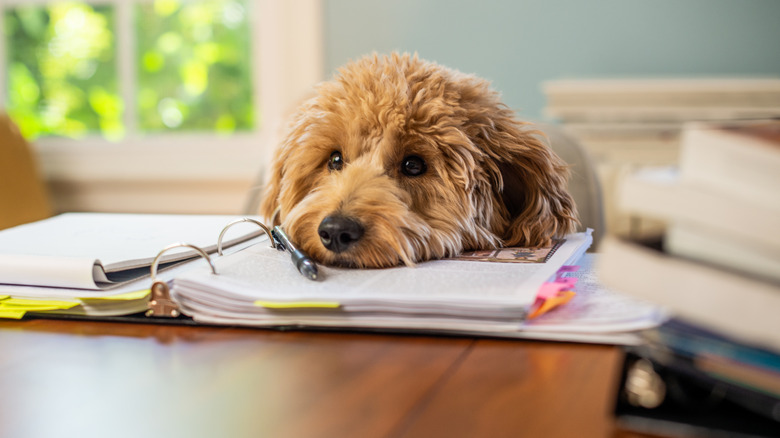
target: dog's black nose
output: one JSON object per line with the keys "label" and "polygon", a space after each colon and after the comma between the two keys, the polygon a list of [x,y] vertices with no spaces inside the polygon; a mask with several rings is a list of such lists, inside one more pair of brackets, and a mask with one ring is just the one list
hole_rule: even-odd
{"label": "dog's black nose", "polygon": [[324,246],[331,251],[338,253],[345,251],[363,236],[364,229],[361,223],[355,219],[340,215],[332,215],[324,218],[318,228],[318,233]]}

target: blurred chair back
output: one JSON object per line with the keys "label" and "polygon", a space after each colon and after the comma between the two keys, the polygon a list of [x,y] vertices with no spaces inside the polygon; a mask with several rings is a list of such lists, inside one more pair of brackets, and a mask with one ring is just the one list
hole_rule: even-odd
{"label": "blurred chair back", "polygon": [[30,146],[21,135],[18,129],[7,115],[0,114],[0,230],[21,224],[36,221],[51,216],[52,208],[48,191],[39,171],[37,160]]}
{"label": "blurred chair back", "polygon": [[582,228],[592,228],[594,241],[590,251],[594,251],[605,232],[605,217],[601,186],[599,182],[594,163],[582,145],[577,140],[566,134],[562,128],[556,125],[539,123],[537,127],[547,135],[551,147],[565,162],[569,164],[571,173],[569,183],[569,190],[578,208]]}

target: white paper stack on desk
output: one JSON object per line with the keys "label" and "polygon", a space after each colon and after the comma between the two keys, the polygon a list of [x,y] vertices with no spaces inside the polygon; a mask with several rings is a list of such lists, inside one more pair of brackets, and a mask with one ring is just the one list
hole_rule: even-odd
{"label": "white paper stack on desk", "polygon": [[[0,317],[20,317],[29,312],[48,312],[98,316],[130,314],[145,311],[151,283],[149,279],[151,263],[160,250],[171,243],[182,241],[196,245],[208,252],[214,252],[221,229],[235,217],[218,215],[169,215],[82,213],[69,213],[0,231]],[[184,269],[174,267],[197,256],[195,251],[184,248],[176,248],[162,255],[159,278],[168,281]],[[233,227],[222,246],[226,248],[246,243],[263,231],[253,226]]]}
{"label": "white paper stack on desk", "polygon": [[[227,242],[245,240],[229,248],[223,256],[210,255],[218,273],[214,275],[202,257],[159,271],[156,279],[172,284],[172,297],[184,315],[194,318],[194,323],[278,328],[311,327],[422,333],[443,333],[630,345],[638,341],[635,331],[657,325],[664,319],[656,307],[609,291],[600,286],[590,267],[595,255],[583,255],[592,242],[591,231],[571,235],[553,249],[511,249],[491,250],[488,259],[511,259],[515,262],[440,260],[421,263],[414,267],[368,270],[342,269],[320,266],[322,281],[310,281],[296,270],[288,253],[272,249],[264,233],[253,223],[232,228],[225,236]],[[130,215],[79,214],[68,215],[0,232],[0,253],[6,254],[0,264],[0,285],[0,318],[12,318],[74,315],[80,318],[130,318],[137,322],[166,322],[164,318],[144,319],[150,294],[149,263],[164,247],[181,240],[212,249],[225,225],[242,221],[234,217],[220,216]],[[568,303],[529,321],[528,311],[536,308],[540,286],[549,284],[562,265],[581,264],[580,272],[565,274],[580,278]],[[72,257],[88,263],[78,263],[82,289],[71,282],[53,282],[44,263],[25,268],[29,275],[21,280],[15,255],[61,256],[66,261],[54,268],[63,268]],[[97,284],[93,275],[95,266],[105,271],[117,264],[136,266],[137,279],[117,285]]]}
{"label": "white paper stack on desk", "polygon": [[422,263],[413,268],[403,267],[383,269],[342,269],[320,266],[322,281],[312,281],[303,277],[290,262],[288,254],[263,245],[256,245],[233,255],[215,260],[217,276],[205,268],[183,274],[175,278],[172,295],[180,304],[184,313],[202,322],[264,326],[297,325],[311,326],[473,330],[504,330],[516,329],[535,300],[539,288],[562,266],[575,263],[589,247],[592,240],[589,232],[568,237],[546,263],[498,263],[443,260]]}

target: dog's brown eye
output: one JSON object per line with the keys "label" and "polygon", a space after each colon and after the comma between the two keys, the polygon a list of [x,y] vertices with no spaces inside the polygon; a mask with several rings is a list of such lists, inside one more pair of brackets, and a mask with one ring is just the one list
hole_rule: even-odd
{"label": "dog's brown eye", "polygon": [[401,170],[404,175],[411,176],[418,176],[424,174],[427,169],[426,163],[420,156],[411,155],[404,158],[402,162]]}
{"label": "dog's brown eye", "polygon": [[341,152],[337,151],[332,152],[328,161],[328,169],[331,171],[340,171],[343,167],[344,164]]}

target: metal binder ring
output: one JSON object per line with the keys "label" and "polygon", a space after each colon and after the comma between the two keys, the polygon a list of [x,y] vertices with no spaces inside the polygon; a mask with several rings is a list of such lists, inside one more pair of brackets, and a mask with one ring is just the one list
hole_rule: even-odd
{"label": "metal binder ring", "polygon": [[181,247],[187,247],[193,249],[198,252],[200,256],[204,258],[208,263],[211,269],[212,273],[216,275],[217,273],[214,265],[208,254],[202,249],[194,245],[187,243],[174,243],[162,249],[157,255],[154,259],[151,266],[151,278],[154,283],[157,273],[159,261],[162,255],[167,251],[174,248]]}
{"label": "metal binder ring", "polygon": [[276,245],[270,230],[267,226],[260,222],[256,220],[249,218],[242,218],[233,221],[226,225],[221,232],[218,239],[217,246],[218,253],[221,257],[222,253],[222,241],[225,234],[228,229],[232,226],[238,223],[246,222],[250,222],[256,224],[264,230],[268,236],[272,248],[276,248]]}

